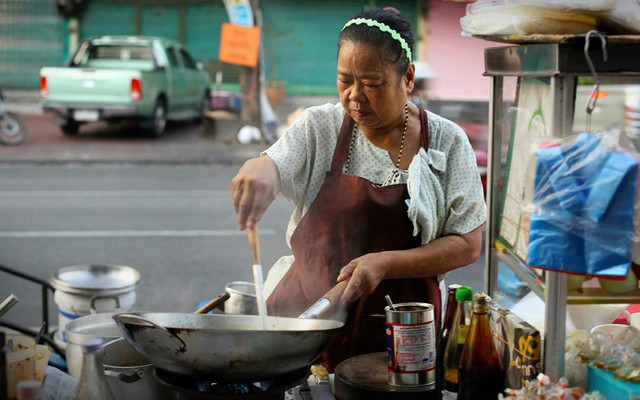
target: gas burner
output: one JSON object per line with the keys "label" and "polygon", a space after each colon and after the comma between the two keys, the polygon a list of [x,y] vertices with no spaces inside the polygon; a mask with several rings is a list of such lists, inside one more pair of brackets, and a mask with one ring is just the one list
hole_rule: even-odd
{"label": "gas burner", "polygon": [[309,375],[309,371],[306,367],[270,381],[240,383],[236,382],[218,382],[214,379],[197,378],[175,374],[156,367],[154,371],[155,379],[163,386],[171,390],[175,395],[175,399],[183,400],[200,399],[222,400],[229,399],[248,399],[283,400],[285,391],[304,382]]}

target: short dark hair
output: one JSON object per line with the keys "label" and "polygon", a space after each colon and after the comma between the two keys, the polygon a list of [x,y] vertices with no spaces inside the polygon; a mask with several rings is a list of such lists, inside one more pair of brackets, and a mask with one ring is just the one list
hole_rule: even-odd
{"label": "short dark hair", "polygon": [[[384,32],[376,27],[371,27],[365,24],[352,24],[343,30],[340,34],[338,40],[338,51],[344,42],[349,41],[372,45],[380,49],[385,60],[393,65],[400,76],[405,73],[408,67],[409,63],[406,52],[401,46],[400,42],[392,37],[388,32]],[[360,18],[365,18],[375,20],[388,26],[400,34],[407,44],[413,55],[414,41],[411,24],[407,18],[395,9],[389,7],[382,9],[371,9],[365,10],[349,19]]]}

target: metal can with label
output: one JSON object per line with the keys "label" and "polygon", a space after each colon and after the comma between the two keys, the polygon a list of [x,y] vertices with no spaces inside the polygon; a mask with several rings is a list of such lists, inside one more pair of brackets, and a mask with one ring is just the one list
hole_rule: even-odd
{"label": "metal can with label", "polygon": [[385,307],[386,321],[386,330],[388,361],[388,379],[390,385],[399,386],[419,386],[435,384],[435,368],[436,346],[435,335],[434,306],[428,303],[411,302],[394,304],[393,310],[390,306]]}

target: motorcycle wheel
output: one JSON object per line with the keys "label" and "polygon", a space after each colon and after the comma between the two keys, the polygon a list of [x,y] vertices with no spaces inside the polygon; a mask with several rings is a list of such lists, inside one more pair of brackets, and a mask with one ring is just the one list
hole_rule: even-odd
{"label": "motorcycle wheel", "polygon": [[24,124],[22,120],[18,115],[11,113],[5,113],[5,115],[0,118],[0,143],[7,145],[13,146],[22,144],[26,138],[26,131],[24,128]]}

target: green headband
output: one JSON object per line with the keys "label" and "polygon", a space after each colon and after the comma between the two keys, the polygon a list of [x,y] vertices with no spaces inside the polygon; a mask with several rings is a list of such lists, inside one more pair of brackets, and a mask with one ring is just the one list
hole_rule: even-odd
{"label": "green headband", "polygon": [[342,30],[343,30],[352,25],[358,25],[365,24],[371,27],[377,27],[380,31],[389,33],[393,39],[397,40],[405,51],[409,62],[412,62],[412,54],[410,48],[405,40],[398,32],[391,28],[387,25],[376,20],[364,18],[357,18],[349,20],[343,27]]}

